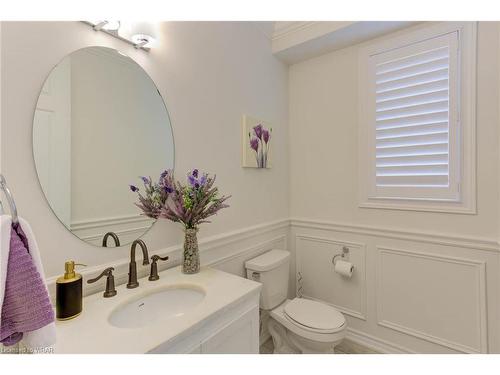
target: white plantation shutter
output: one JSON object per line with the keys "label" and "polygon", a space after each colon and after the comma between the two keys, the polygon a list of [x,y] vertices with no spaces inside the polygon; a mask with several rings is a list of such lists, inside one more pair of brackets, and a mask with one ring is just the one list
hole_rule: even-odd
{"label": "white plantation shutter", "polygon": [[372,159],[370,197],[377,198],[459,200],[459,183],[460,157],[459,152],[459,113],[458,100],[459,78],[458,69],[459,53],[458,32],[450,33],[396,48],[369,56],[368,67],[369,90],[367,94],[371,133]]}

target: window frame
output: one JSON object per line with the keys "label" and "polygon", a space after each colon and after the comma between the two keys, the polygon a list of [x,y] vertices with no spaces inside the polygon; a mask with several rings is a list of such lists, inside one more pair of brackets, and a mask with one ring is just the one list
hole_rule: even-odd
{"label": "window frame", "polygon": [[[476,162],[475,153],[476,141],[475,137],[476,117],[476,68],[477,22],[441,22],[427,26],[419,26],[399,36],[372,43],[359,50],[359,88],[359,121],[358,128],[359,166],[358,170],[359,208],[374,208],[476,214]],[[443,36],[456,32],[458,50],[456,83],[458,87],[456,100],[457,113],[450,114],[449,131],[459,133],[452,137],[450,132],[450,150],[449,171],[450,181],[457,190],[453,197],[448,194],[432,195],[417,197],[404,194],[404,190],[398,187],[390,188],[390,194],[383,194],[383,189],[377,189],[376,180],[375,128],[373,123],[374,97],[369,85],[373,81],[370,60],[371,56],[407,47],[413,44]],[[452,118],[457,126],[452,126]],[[452,152],[456,157],[452,160]]]}

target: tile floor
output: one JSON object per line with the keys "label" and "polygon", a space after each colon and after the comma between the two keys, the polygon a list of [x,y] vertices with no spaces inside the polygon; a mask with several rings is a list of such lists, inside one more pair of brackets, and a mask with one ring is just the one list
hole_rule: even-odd
{"label": "tile floor", "polygon": [[[348,340],[344,340],[342,343],[335,348],[335,353],[338,354],[378,354],[378,352]],[[261,345],[260,350],[260,354],[273,354],[274,348],[272,337],[265,342],[265,343]]]}

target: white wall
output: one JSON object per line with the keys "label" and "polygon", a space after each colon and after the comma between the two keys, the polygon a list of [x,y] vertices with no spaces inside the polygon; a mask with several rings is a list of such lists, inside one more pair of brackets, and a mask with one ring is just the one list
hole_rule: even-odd
{"label": "white wall", "polygon": [[498,316],[499,273],[498,230],[498,191],[499,151],[498,130],[499,50],[498,23],[480,22],[478,28],[477,122],[477,215],[452,214],[358,208],[358,49],[373,41],[343,49],[291,66],[289,75],[290,141],[290,207],[292,219],[291,247],[298,254],[306,271],[313,261],[326,262],[346,244],[353,249],[351,256],[358,272],[350,282],[337,278],[331,273],[320,281],[310,272],[305,275],[305,288],[311,297],[321,298],[341,308],[347,314],[351,336],[374,342],[390,351],[443,352],[500,352]]}
{"label": "white wall", "polygon": [[[161,24],[160,48],[147,53],[101,33],[96,33],[87,25],[77,22],[2,22],[2,109],[2,121],[4,125],[2,139],[3,170],[15,195],[20,214],[30,221],[37,236],[47,277],[61,274],[65,260],[72,259],[88,264],[93,272],[116,260],[126,262],[129,248],[109,249],[95,248],[77,239],[60,224],[48,207],[37,180],[32,154],[32,127],[33,113],[40,88],[53,66],[69,53],[86,46],[99,45],[116,48],[129,55],[145,69],[155,82],[166,102],[174,132],[176,170],[179,176],[195,167],[216,174],[221,192],[232,195],[230,208],[221,212],[212,223],[201,226],[200,239],[208,237],[213,239],[238,230],[258,236],[258,232],[245,230],[251,227],[288,217],[288,134],[287,67],[270,55],[270,42],[252,23],[238,22],[170,22]],[[240,119],[244,112],[273,122],[273,170],[242,169],[240,165],[241,146]],[[159,249],[171,248],[182,242],[182,232],[179,226],[161,220],[143,237],[153,254]],[[234,253],[238,251],[240,243],[232,243]],[[238,267],[243,270],[241,261]]]}
{"label": "white wall", "polygon": [[498,73],[498,39],[496,23],[481,23],[478,30],[477,125],[477,139],[478,215],[431,214],[423,212],[369,209],[359,208],[357,194],[358,146],[358,100],[358,45],[294,65],[290,69],[290,98],[291,180],[291,215],[351,223],[385,225],[394,228],[435,231],[442,233],[457,233],[492,238],[497,237],[497,206],[490,203],[497,201],[498,183],[496,178],[498,161],[497,139]]}

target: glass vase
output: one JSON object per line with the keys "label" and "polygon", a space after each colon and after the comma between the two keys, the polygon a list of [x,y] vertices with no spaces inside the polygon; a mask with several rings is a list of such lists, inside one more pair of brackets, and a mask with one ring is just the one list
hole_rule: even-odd
{"label": "glass vase", "polygon": [[194,274],[199,272],[200,268],[200,261],[198,244],[197,237],[198,228],[186,228],[185,231],[185,237],[183,250],[182,265],[182,272],[185,274]]}

